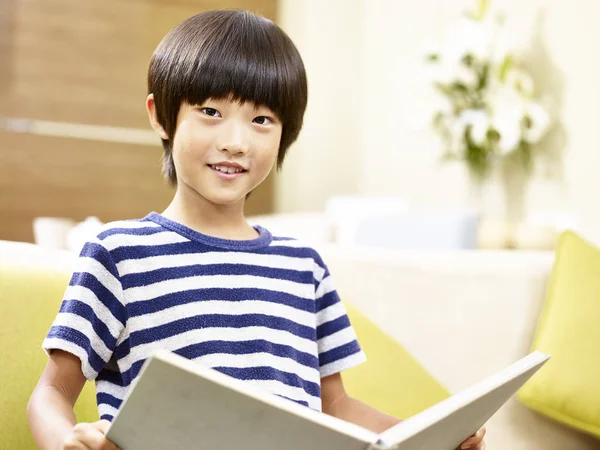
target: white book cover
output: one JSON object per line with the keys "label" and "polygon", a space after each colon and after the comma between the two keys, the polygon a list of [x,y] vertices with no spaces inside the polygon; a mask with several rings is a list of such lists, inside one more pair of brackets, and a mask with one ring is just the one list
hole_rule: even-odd
{"label": "white book cover", "polygon": [[408,419],[381,434],[376,433],[282,398],[265,393],[253,386],[169,352],[159,352],[146,361],[111,425],[106,436],[124,450],[204,449],[217,450],[366,450],[371,449],[394,450],[454,450],[485,423],[550,357],[544,353],[534,352],[503,370]]}

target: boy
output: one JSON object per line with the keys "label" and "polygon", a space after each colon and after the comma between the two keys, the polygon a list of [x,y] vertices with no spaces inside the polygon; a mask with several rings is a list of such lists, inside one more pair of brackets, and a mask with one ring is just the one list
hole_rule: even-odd
{"label": "boy", "polygon": [[[299,134],[307,100],[307,84],[302,60],[290,39],[272,22],[245,11],[213,11],[194,16],[173,29],[158,46],[149,65],[147,109],[152,126],[164,143],[164,174],[177,189],[171,203],[162,214],[152,213],[142,220],[109,223],[97,237],[85,245],[55,321],[43,344],[50,358],[26,410],[34,438],[42,449],[108,449],[117,448],[103,436],[145,359],[162,347],[258,386],[267,391],[381,433],[399,421],[346,396],[339,372],[360,363],[365,359],[323,261],[314,250],[292,239],[273,237],[265,228],[249,226],[242,213],[246,196],[265,179],[276,162],[281,167],[287,149]],[[77,425],[72,408],[86,380],[95,379],[100,422]],[[483,450],[483,429],[463,444]]]}

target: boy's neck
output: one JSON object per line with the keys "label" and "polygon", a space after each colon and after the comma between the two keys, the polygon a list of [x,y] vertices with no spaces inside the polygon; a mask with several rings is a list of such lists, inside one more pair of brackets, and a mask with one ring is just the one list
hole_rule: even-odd
{"label": "boy's neck", "polygon": [[163,211],[162,215],[167,218],[203,234],[223,239],[238,240],[250,240],[258,237],[258,232],[247,223],[244,214],[244,207],[245,199],[235,204],[229,205],[215,205],[197,194],[178,187],[174,197],[169,206]]}

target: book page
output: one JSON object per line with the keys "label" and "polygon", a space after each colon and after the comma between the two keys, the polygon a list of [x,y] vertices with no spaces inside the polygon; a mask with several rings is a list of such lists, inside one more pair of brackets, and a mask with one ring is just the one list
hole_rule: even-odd
{"label": "book page", "polygon": [[107,437],[126,450],[178,449],[269,450],[364,450],[378,440],[378,435],[358,426],[343,421],[282,398],[263,393],[254,387],[176,355],[161,353],[159,357],[153,358],[147,363],[114,420]]}
{"label": "book page", "polygon": [[548,360],[549,356],[539,352],[534,352],[516,363],[486,379],[482,382],[467,389],[441,402],[386,431],[379,436],[387,447],[397,450],[454,450],[465,440],[483,426],[496,411]]}

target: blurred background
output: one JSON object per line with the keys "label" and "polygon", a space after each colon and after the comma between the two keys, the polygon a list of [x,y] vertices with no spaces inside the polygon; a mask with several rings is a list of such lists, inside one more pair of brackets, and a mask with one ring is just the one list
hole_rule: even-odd
{"label": "blurred background", "polygon": [[[219,8],[248,8],[276,21],[292,38],[304,58],[309,80],[309,101],[304,127],[281,172],[272,176],[251,198],[247,210],[249,217],[339,211],[360,211],[371,204],[371,210],[395,213],[394,229],[423,228],[423,223],[457,221],[471,231],[470,218],[478,219],[478,247],[550,248],[555,231],[574,226],[592,240],[600,239],[600,213],[594,200],[600,188],[598,143],[600,139],[600,68],[588,46],[599,39],[600,3],[590,0],[567,2],[556,0],[441,1],[345,0],[193,0],[77,1],[1,0],[0,5],[0,218],[0,239],[34,241],[34,219],[41,217],[66,218],[71,225],[91,216],[101,222],[145,216],[149,211],[162,211],[173,194],[160,175],[161,145],[150,131],[144,107],[146,69],[151,54],[163,35],[180,21],[203,10]],[[525,151],[532,165],[518,163],[508,171],[518,176],[503,177],[504,158]],[[534,138],[528,139],[523,124],[539,117]],[[472,246],[463,229],[458,247]],[[467,105],[456,95],[473,94]],[[481,87],[482,67],[490,80]]]}
{"label": "blurred background", "polygon": [[[0,0],[0,320],[0,351],[8,352],[8,383],[0,403],[0,423],[11,449],[34,448],[22,411],[46,359],[38,347],[57,311],[83,241],[95,235],[104,222],[140,217],[165,209],[174,193],[161,176],[162,146],[149,125],[145,110],[147,64],[157,44],[171,28],[193,14],[216,8],[247,8],[276,21],[294,40],[305,62],[309,84],[309,100],[303,129],[281,169],[251,195],[246,211],[250,221],[267,227],[275,234],[301,238],[316,248],[326,261],[341,297],[378,327],[357,327],[361,342],[373,342],[366,371],[352,375],[371,405],[405,418],[509,365],[535,348],[553,354],[552,368],[536,387],[535,409],[511,399],[491,421],[486,439],[490,449],[533,450],[598,450],[599,431],[598,359],[581,354],[597,355],[600,251],[576,235],[560,233],[567,228],[600,245],[600,211],[595,200],[600,191],[600,68],[594,45],[600,41],[600,1],[594,0],[177,0]],[[372,398],[370,378],[386,393]],[[394,340],[375,341],[379,329]],[[94,410],[93,396],[87,396],[90,411]]]}

